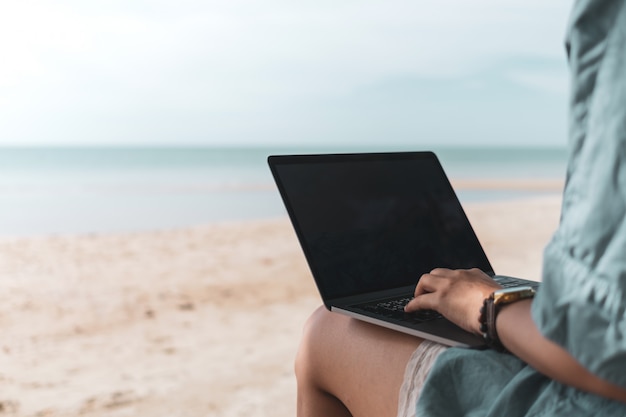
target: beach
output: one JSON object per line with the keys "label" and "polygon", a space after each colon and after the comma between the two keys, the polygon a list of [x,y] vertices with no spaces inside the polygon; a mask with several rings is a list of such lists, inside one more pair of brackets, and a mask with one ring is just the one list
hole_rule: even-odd
{"label": "beach", "polygon": [[[0,349],[0,416],[261,416],[284,417],[295,415],[295,382],[293,360],[304,321],[321,302],[288,219],[283,218],[225,222],[159,231],[9,238],[0,238],[0,321],[3,333]],[[465,204],[466,212],[497,273],[540,280],[542,250],[558,223],[560,199],[557,193],[530,198]]]}

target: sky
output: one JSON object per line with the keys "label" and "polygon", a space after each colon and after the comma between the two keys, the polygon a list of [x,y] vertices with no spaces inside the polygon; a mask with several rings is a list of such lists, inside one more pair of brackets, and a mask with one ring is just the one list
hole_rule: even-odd
{"label": "sky", "polygon": [[319,144],[364,145],[565,146],[567,128],[568,72],[563,44],[571,1],[559,0],[299,0],[153,0],[67,1],[25,0],[0,3],[0,145],[49,146],[53,145],[212,146],[314,145]]}

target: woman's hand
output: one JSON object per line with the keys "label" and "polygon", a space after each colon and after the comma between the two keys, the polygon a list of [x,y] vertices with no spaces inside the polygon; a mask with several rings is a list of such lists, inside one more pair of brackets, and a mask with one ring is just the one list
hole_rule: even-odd
{"label": "woman's hand", "polygon": [[484,300],[495,290],[502,288],[498,283],[479,269],[459,270],[453,270],[442,268],[438,268],[422,276],[417,284],[413,299],[405,307],[405,312],[412,312],[422,309],[431,309],[438,312],[448,319],[462,328],[473,333],[480,334],[479,323],[480,310]]}

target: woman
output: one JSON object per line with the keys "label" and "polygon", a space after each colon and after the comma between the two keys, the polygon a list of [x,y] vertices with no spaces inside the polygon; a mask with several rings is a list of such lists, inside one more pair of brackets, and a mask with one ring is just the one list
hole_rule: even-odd
{"label": "woman", "polygon": [[571,416],[626,415],[626,2],[619,0],[578,0],[574,6],[568,30],[567,49],[572,76],[572,93],[570,105],[570,153],[560,226],[544,252],[543,284],[534,299],[522,298],[502,306],[492,321],[479,311],[499,285],[481,271],[436,269],[420,278],[414,297],[405,310],[435,309],[466,330],[481,334],[485,332],[509,352],[449,348],[318,309],[308,321],[296,362],[299,416],[407,416],[416,413],[420,416]]}

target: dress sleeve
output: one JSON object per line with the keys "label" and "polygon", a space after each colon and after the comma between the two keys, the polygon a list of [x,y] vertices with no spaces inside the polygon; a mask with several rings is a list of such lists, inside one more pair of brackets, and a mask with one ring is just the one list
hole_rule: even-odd
{"label": "dress sleeve", "polygon": [[626,388],[626,6],[624,1],[596,0],[581,0],[576,3],[570,22],[567,44],[572,77],[572,93],[570,105],[570,151],[560,226],[544,252],[543,283],[533,303],[532,312],[534,321],[545,336],[565,348],[587,369],[598,376]]}

